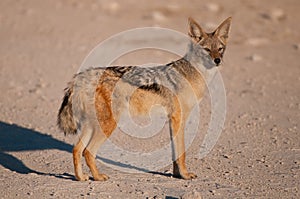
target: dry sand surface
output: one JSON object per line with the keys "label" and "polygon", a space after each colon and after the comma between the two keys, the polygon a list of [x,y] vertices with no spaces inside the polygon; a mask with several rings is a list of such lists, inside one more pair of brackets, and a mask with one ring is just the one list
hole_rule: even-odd
{"label": "dry sand surface", "polygon": [[[63,1],[39,0],[0,0],[0,191],[0,198],[182,198],[300,198],[300,137],[299,133],[300,107],[300,68],[298,59],[300,55],[300,0],[251,0],[237,1],[233,0],[213,1],[145,1],[101,1],[91,0],[83,1],[67,0]],[[96,182],[91,180],[84,182],[75,181],[72,160],[72,145],[76,142],[77,136],[65,136],[56,126],[56,116],[63,94],[63,89],[79,67],[85,57],[98,43],[115,34],[135,27],[159,26],[187,33],[187,19],[190,15],[208,30],[217,25],[228,16],[232,16],[233,20],[229,43],[221,71],[227,93],[227,113],[223,132],[213,150],[204,158],[199,158],[199,148],[204,131],[199,131],[196,138],[187,153],[187,164],[189,169],[198,175],[197,179],[189,181],[177,179],[170,176],[171,164],[153,173],[128,173],[112,169],[109,165],[104,166],[100,161],[96,164],[111,178],[105,182]],[[153,62],[168,63],[172,56],[161,52],[150,52],[146,51],[139,56],[133,54],[123,58],[124,64],[139,64]],[[201,117],[209,119],[209,108],[202,104],[204,112]],[[202,122],[202,129],[207,128],[207,122]],[[210,102],[207,95],[202,103]]]}

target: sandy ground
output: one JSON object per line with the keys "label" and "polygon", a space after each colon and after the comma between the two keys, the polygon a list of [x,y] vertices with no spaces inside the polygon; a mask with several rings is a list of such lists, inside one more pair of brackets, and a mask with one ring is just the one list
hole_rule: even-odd
{"label": "sandy ground", "polygon": [[[164,198],[199,198],[200,194],[204,198],[299,198],[300,178],[300,138],[299,134],[300,106],[300,71],[298,59],[300,55],[299,1],[295,0],[251,0],[237,1],[233,0],[213,1],[185,1],[133,1],[77,1],[1,0],[0,5],[0,187],[0,198]],[[201,141],[202,131],[187,152],[187,166],[199,176],[196,180],[188,181],[173,178],[163,172],[171,170],[171,164],[155,173],[144,173],[134,174],[117,171],[98,162],[98,166],[111,178],[106,182],[78,182],[74,180],[71,150],[77,136],[66,136],[56,128],[56,116],[66,84],[77,71],[85,56],[100,42],[112,35],[128,29],[147,26],[159,26],[187,33],[187,16],[192,16],[206,28],[214,27],[228,16],[233,16],[233,24],[224,64],[221,69],[227,95],[227,114],[224,129],[214,149],[203,159],[197,158]],[[124,59],[127,63],[140,64],[153,60],[165,63],[171,60],[163,54],[155,53],[150,56],[132,56]]]}

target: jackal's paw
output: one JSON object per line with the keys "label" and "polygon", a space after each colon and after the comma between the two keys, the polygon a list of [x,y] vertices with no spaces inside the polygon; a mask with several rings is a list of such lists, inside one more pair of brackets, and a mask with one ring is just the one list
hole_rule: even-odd
{"label": "jackal's paw", "polygon": [[88,174],[83,174],[79,176],[76,176],[76,179],[79,181],[85,181],[89,180],[89,178]]}
{"label": "jackal's paw", "polygon": [[187,173],[180,176],[182,177],[182,178],[186,180],[194,179],[197,178],[197,177],[198,176],[193,173]]}
{"label": "jackal's paw", "polygon": [[94,176],[94,180],[97,181],[105,181],[109,179],[109,177],[107,175],[103,174],[99,174],[96,176]]}

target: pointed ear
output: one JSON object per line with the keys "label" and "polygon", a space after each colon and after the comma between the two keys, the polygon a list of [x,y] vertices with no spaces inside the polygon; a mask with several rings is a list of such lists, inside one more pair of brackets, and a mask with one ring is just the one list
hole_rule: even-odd
{"label": "pointed ear", "polygon": [[195,41],[198,42],[202,40],[203,38],[207,37],[207,35],[202,29],[198,23],[197,25],[197,23],[194,19],[193,20],[190,16],[188,20],[189,22],[189,33],[188,33],[191,38]]}
{"label": "pointed ear", "polygon": [[230,17],[228,18],[219,25],[219,26],[215,31],[215,35],[218,37],[226,44],[227,41],[230,28],[232,17]]}

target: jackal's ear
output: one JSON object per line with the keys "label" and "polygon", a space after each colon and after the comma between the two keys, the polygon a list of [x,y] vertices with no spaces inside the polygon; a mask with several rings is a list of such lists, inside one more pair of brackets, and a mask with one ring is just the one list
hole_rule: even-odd
{"label": "jackal's ear", "polygon": [[218,28],[215,31],[215,35],[217,36],[226,44],[227,41],[230,28],[232,17],[230,17],[228,18],[220,24]]}
{"label": "jackal's ear", "polygon": [[189,22],[189,33],[188,33],[191,38],[195,41],[198,42],[202,40],[203,38],[207,37],[207,35],[202,29],[198,23],[193,19],[190,16],[188,20]]}

